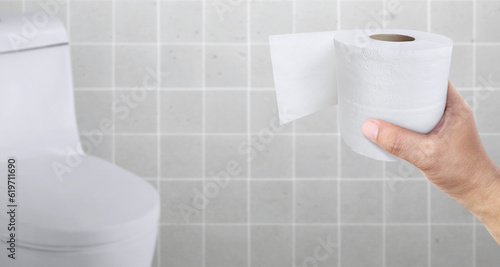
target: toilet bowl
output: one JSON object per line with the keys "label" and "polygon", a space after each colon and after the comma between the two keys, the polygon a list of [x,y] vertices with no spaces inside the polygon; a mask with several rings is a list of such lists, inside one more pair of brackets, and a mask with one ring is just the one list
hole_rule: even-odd
{"label": "toilet bowl", "polygon": [[[68,38],[62,23],[46,14],[46,23],[41,23],[40,14],[21,14],[17,15],[0,15],[0,169],[0,266],[19,267],[142,267],[151,266],[156,240],[160,207],[158,194],[152,186],[141,178],[104,160],[85,154],[80,141],[75,117],[69,45]],[[102,145],[102,136],[111,132],[111,118],[102,118],[97,129],[91,129],[94,136],[92,144],[88,142],[84,145],[87,149]]]}

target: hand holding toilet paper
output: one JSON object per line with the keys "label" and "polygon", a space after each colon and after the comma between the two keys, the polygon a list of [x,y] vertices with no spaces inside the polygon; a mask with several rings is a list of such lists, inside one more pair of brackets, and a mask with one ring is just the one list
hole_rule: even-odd
{"label": "hand holding toilet paper", "polygon": [[278,35],[270,36],[271,57],[281,125],[308,115],[328,106],[338,104],[340,133],[345,143],[354,151],[362,155],[379,160],[394,161],[398,159],[365,137],[360,130],[364,121],[371,118],[381,119],[420,133],[427,133],[435,127],[442,117],[446,102],[447,87],[453,43],[451,39],[440,35],[420,31],[382,29],[367,33],[361,30],[354,30]]}

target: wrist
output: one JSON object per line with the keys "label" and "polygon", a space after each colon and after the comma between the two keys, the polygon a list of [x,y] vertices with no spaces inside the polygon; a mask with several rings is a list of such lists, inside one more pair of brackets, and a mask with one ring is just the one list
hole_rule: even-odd
{"label": "wrist", "polygon": [[487,162],[474,178],[476,186],[463,200],[463,205],[479,220],[480,220],[500,245],[500,169],[492,160],[488,158]]}
{"label": "wrist", "polygon": [[500,208],[497,204],[499,203],[500,189],[500,169],[489,157],[488,160],[483,161],[483,162],[471,179],[473,184],[472,188],[463,198],[464,205],[477,217],[489,217],[491,213]]}

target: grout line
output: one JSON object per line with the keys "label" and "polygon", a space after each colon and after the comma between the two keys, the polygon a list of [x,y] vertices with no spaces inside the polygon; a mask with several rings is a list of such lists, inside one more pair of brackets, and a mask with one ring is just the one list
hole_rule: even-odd
{"label": "grout line", "polygon": [[430,32],[431,32],[431,1],[433,0],[427,0],[427,31]]}
{"label": "grout line", "polygon": [[[386,162],[382,160],[382,176],[384,179],[382,182],[382,220],[383,224],[382,229],[382,266],[386,266],[386,261],[387,263],[386,256],[386,219],[386,184],[385,180],[386,176]],[[387,6],[386,0],[382,0],[383,4],[383,11],[387,10],[386,6]],[[383,28],[387,27],[386,23],[384,22]]]}
{"label": "grout line", "polygon": [[70,42],[70,44],[72,44],[71,42],[70,25],[70,1],[68,0],[66,3],[66,21],[67,29],[68,39]]}
{"label": "grout line", "polygon": [[111,153],[111,159],[113,163],[115,163],[116,151],[115,153],[116,145],[115,135],[116,131],[115,129],[116,127],[116,118],[114,110],[114,103],[116,96],[116,92],[115,88],[116,84],[116,72],[115,74],[116,64],[115,44],[116,38],[115,34],[116,20],[115,22],[116,14],[116,1],[112,1],[112,34],[111,32],[112,40],[111,50],[112,62],[112,67],[111,74],[112,82],[111,80],[112,94],[112,102],[111,106],[112,112],[112,124],[113,126],[111,138],[111,146],[112,144]]}
{"label": "grout line", "polygon": [[[202,92],[202,89],[198,87],[168,87],[164,88],[160,88],[161,91],[166,91],[177,92],[181,91],[184,92],[188,91],[189,92]],[[208,91],[223,91],[227,92],[228,91],[234,92],[235,91],[246,91],[248,87],[226,87],[228,88],[222,87],[206,87],[205,90]],[[74,87],[75,91],[108,91],[113,89],[102,87]],[[250,90],[254,91],[263,92],[273,92],[276,90],[271,87],[254,87]],[[475,89],[472,87],[456,87],[458,91],[471,91]],[[487,89],[495,91],[500,91],[500,87],[490,87]],[[130,88],[115,87],[116,90],[130,90]],[[455,43],[453,47],[457,46]]]}
{"label": "grout line", "polygon": [[[200,222],[196,223],[191,223],[187,224],[179,223],[161,223],[162,226],[198,226],[202,225],[215,226],[247,226],[247,223],[207,223]],[[426,226],[430,225],[426,222],[421,223],[386,223],[387,226],[397,226],[401,227],[414,226]],[[341,226],[370,226],[379,227],[385,225],[382,223],[347,223],[343,222]],[[295,223],[295,225],[302,226],[338,226],[338,223]],[[433,223],[432,226],[451,226],[449,227],[458,226],[472,226],[474,223]],[[253,223],[254,226],[292,226],[292,223]]]}
{"label": "grout line", "polygon": [[[283,0],[251,0],[254,2],[283,2]],[[183,0],[183,2],[196,2],[200,0],[198,0]],[[315,0],[315,2],[327,2],[332,0]],[[443,2],[447,2],[450,0],[433,0],[431,1]],[[472,1],[470,0],[455,0],[454,1],[459,2],[463,2]],[[367,0],[363,2],[375,2],[378,0]],[[143,0],[127,0],[130,1],[137,1],[135,2],[142,1]],[[481,1],[493,1],[491,0],[478,0]],[[73,0],[76,1],[87,1],[85,0]],[[175,1],[173,0],[163,0],[166,1]]]}
{"label": "grout line", "polygon": [[[477,24],[476,19],[477,19],[476,15],[476,11],[477,5],[476,1],[472,1],[472,17],[473,21],[472,30],[472,39],[473,37],[472,44],[472,78],[473,94],[472,92],[473,98],[473,107],[472,107],[474,118],[476,114],[476,110],[478,102],[475,96],[476,94],[476,40],[476,28]],[[476,219],[473,215],[473,226],[472,233],[473,237],[472,252],[472,258],[473,262],[472,267],[476,267],[476,247],[477,243],[476,230]]]}
{"label": "grout line", "polygon": [[429,181],[427,184],[427,230],[428,246],[427,251],[428,249],[428,256],[427,260],[428,262],[428,266],[431,267],[431,242],[432,238],[431,233],[432,228],[431,227],[431,185]]}
{"label": "grout line", "polygon": [[[162,136],[211,136],[209,137],[216,136],[233,136],[238,137],[245,136],[249,133],[252,135],[260,134],[257,132],[235,133],[199,133],[179,132],[175,133],[161,133]],[[133,133],[127,132],[129,133],[115,133],[114,136],[155,136],[158,134],[153,132],[145,133]],[[296,133],[295,135],[300,136],[338,136],[338,133]],[[276,136],[291,136],[295,134],[290,132],[288,133],[275,133]],[[82,131],[79,135],[92,134],[92,132]],[[111,136],[112,134],[103,133],[104,136]],[[495,135],[500,135],[499,133]]]}
{"label": "grout line", "polygon": [[382,234],[382,241],[383,245],[382,250],[383,248],[382,254],[383,252],[382,258],[383,266],[386,266],[386,224],[387,219],[386,210],[386,178],[386,163],[384,160],[382,164],[383,171],[383,175],[384,179],[382,182],[382,217],[383,221]]}
{"label": "grout line", "polygon": [[[160,88],[160,90],[165,91],[183,91],[181,92],[190,91],[201,92],[202,90],[201,88],[197,87],[166,87],[164,88]],[[245,91],[246,93],[247,88],[248,87],[206,87],[205,89],[208,91]],[[111,89],[103,87],[76,87],[75,90],[80,91],[102,91],[111,90]],[[270,91],[274,92],[274,88],[270,87],[256,87],[251,89],[253,90],[251,91]],[[116,87],[116,90],[130,90],[130,88],[128,88]]]}
{"label": "grout line", "polygon": [[[432,232],[431,223],[431,185],[429,181],[427,184],[427,224],[428,222],[427,231],[428,245],[427,249],[428,255],[427,262],[428,260],[428,267],[432,267],[432,263],[431,258],[432,260],[431,249]],[[431,33],[431,20],[432,22],[431,13],[431,0],[427,0],[427,31]]]}
{"label": "grout line", "polygon": [[[293,122],[292,127],[292,134],[291,138],[292,146],[292,162],[291,166],[292,170],[292,260],[292,266],[296,266],[295,265],[297,261],[296,244],[296,124],[297,123]],[[297,5],[296,0],[292,0],[292,32],[296,34],[296,15]]]}
{"label": "grout line", "polygon": [[[161,96],[160,92],[161,84],[161,78],[157,82],[157,135],[157,178],[156,183],[158,192],[161,193],[161,146],[161,113],[160,100]],[[160,35],[161,31],[160,16],[160,12],[161,0],[156,0],[156,24],[157,30],[156,34],[157,40],[157,63],[156,70],[158,74],[158,77],[161,77],[161,54]],[[161,228],[159,227],[157,235],[157,267],[161,267],[161,241]]]}
{"label": "grout line", "polygon": [[[127,46],[127,45],[134,46],[154,46],[158,43],[148,43],[120,42],[113,43],[105,42],[72,42],[72,45],[83,46],[110,46],[114,45]],[[225,42],[221,43],[217,42],[206,42],[205,45],[208,46],[245,46],[248,44],[255,46],[269,46],[268,42]],[[203,46],[198,42],[160,42],[160,45],[173,46]],[[477,45],[490,46],[496,46],[500,45],[500,42],[478,42]],[[473,42],[454,42],[454,45],[461,46],[469,46],[473,45]],[[430,19],[430,12],[427,20],[429,23]]]}
{"label": "grout line", "polygon": [[[247,142],[250,146],[251,144],[251,103],[251,43],[250,39],[251,33],[251,1],[247,1],[246,5],[247,5],[246,19],[247,27],[246,46],[247,44],[247,82],[246,86],[247,108],[247,117],[246,115],[247,123]],[[247,267],[251,267],[252,263],[251,256],[252,258],[251,244],[252,246],[251,237],[251,181],[251,151],[248,149],[247,156],[247,221]]]}
{"label": "grout line", "polygon": [[[108,46],[115,45],[128,46],[126,45],[135,46],[156,46],[158,42],[142,42],[138,43],[134,42],[118,42],[114,43],[104,42],[74,42],[71,44],[82,46]],[[268,42],[205,42],[204,45],[209,46],[245,46],[248,44],[260,46],[269,46]],[[159,41],[160,45],[175,46],[203,46],[198,42],[160,42]]]}
{"label": "grout line", "polygon": [[[202,1],[202,65],[202,134],[202,175],[203,179],[202,184],[203,192],[206,192],[206,134],[205,136],[206,128],[206,5],[206,1]],[[206,209],[203,209],[202,212],[202,263],[202,267],[206,267]]]}
{"label": "grout line", "polygon": [[[203,136],[201,135],[210,136],[233,136],[237,137],[246,136],[248,133],[200,133],[180,132],[176,133],[172,132],[170,133],[166,132],[160,134],[163,136]],[[295,136],[308,136],[310,137],[315,136],[321,137],[338,136],[341,134],[337,133],[297,133],[296,131]],[[156,136],[158,133],[139,133],[141,132],[133,133],[115,133],[114,136]],[[496,137],[500,136],[500,133],[482,132],[478,132],[482,136],[491,136]],[[281,133],[275,133],[276,136],[290,136],[294,135],[290,132],[289,133],[283,132]],[[91,134],[91,132],[87,132],[81,131],[83,132],[79,132],[80,135]],[[104,136],[110,136],[114,134],[103,133]],[[253,135],[259,134],[258,132],[249,132]]]}
{"label": "grout line", "polygon": [[[380,181],[402,181],[400,182],[409,181],[422,181],[420,182],[428,181],[424,178],[420,178],[416,177],[412,178],[411,177],[405,178],[353,178],[324,178],[320,177],[314,178],[315,177],[307,178],[298,177],[292,178],[255,178],[254,176],[255,181],[264,182],[273,182],[294,181],[292,180],[304,182],[311,181],[313,182],[318,181],[333,181],[352,182],[357,183],[355,182]],[[200,181],[203,179],[201,178],[177,177],[170,177],[166,178],[160,178],[161,181],[177,181],[181,182],[196,181]],[[238,181],[245,181],[248,179],[245,177],[232,177],[231,180]],[[156,179],[156,177],[142,177],[145,179]]]}
{"label": "grout line", "polygon": [[[341,162],[342,164],[341,157],[341,143],[340,130],[340,126],[338,118],[338,104],[337,106],[337,163],[337,180],[338,178],[337,185],[337,218],[338,222],[337,231],[337,242],[338,246],[337,257],[337,266],[341,267],[341,209]],[[337,0],[337,30],[341,30],[341,0]]]}
{"label": "grout line", "polygon": [[[180,132],[176,133],[172,132],[170,133],[161,133],[162,136],[203,136],[201,135],[210,136],[246,136],[248,133],[198,133]],[[311,137],[314,136],[324,137],[335,136],[341,136],[337,133],[297,133],[296,131],[295,136],[307,136]],[[143,133],[137,132],[139,133],[115,133],[114,136],[156,136],[158,133]],[[500,133],[484,132],[478,132],[482,136],[488,136],[499,137]],[[288,133],[282,132],[284,133],[275,133],[275,135],[280,136],[290,136],[294,135],[290,132]],[[81,131],[83,132],[79,132],[80,135],[91,134],[91,132],[87,132]],[[103,133],[104,136],[111,136],[112,134]],[[258,132],[249,132],[253,135],[258,134]]]}

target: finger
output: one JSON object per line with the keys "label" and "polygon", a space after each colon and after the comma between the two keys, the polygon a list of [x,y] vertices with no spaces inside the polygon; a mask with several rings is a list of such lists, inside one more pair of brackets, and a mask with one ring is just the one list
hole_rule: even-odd
{"label": "finger", "polygon": [[401,158],[413,164],[418,167],[423,165],[426,160],[428,160],[427,156],[430,151],[426,151],[426,149],[431,149],[428,145],[428,138],[424,135],[393,124],[382,120],[374,119],[369,119],[362,124],[362,131],[365,136],[383,148],[388,152]]}
{"label": "finger", "polygon": [[463,99],[459,92],[453,85],[449,80],[448,86],[446,107],[443,115],[441,119],[433,130],[428,134],[433,135],[439,134],[439,133],[446,129],[454,128],[449,125],[461,125],[465,121],[471,119],[473,120],[472,109],[465,99]]}

